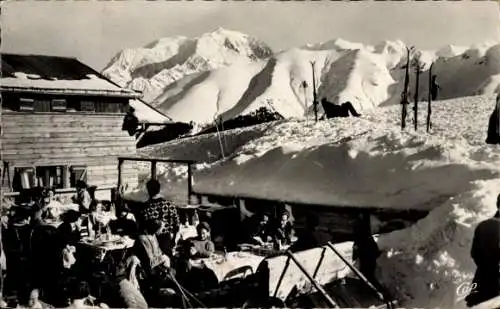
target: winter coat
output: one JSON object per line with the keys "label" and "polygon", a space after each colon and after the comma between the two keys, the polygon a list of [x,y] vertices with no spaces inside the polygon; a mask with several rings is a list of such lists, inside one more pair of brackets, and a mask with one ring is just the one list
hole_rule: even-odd
{"label": "winter coat", "polygon": [[500,95],[498,95],[496,101],[496,105],[494,110],[490,117],[488,127],[486,143],[491,144],[500,144]]}

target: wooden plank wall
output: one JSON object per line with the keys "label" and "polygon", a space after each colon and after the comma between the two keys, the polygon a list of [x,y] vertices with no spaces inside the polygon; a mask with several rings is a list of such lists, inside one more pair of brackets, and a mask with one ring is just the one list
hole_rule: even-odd
{"label": "wooden plank wall", "polygon": [[[136,144],[135,137],[129,136],[127,132],[121,130],[124,115],[118,114],[68,113],[23,113],[2,111],[2,148],[3,160],[8,161],[11,167],[10,175],[13,176],[13,166],[80,165],[86,165],[88,169],[87,181],[89,185],[104,186],[117,185],[118,169],[117,156],[128,156],[136,154]],[[123,170],[124,182],[130,185],[137,185],[137,170],[134,162],[126,162]]]}

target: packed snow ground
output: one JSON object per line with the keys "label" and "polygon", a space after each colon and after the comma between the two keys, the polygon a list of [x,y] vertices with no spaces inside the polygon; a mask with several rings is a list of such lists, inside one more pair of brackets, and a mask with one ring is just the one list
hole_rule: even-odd
{"label": "packed snow ground", "polygon": [[[189,154],[191,159],[197,159],[200,163],[194,178],[194,189],[199,192],[241,195],[335,205],[423,209],[430,210],[430,214],[412,227],[380,236],[379,244],[385,253],[379,260],[379,275],[385,285],[395,292],[404,307],[447,308],[464,308],[462,296],[457,294],[459,284],[471,280],[475,267],[470,257],[470,248],[474,228],[480,221],[494,214],[496,196],[500,191],[500,147],[485,144],[488,119],[495,102],[493,96],[476,96],[434,103],[432,134],[426,134],[424,128],[426,103],[421,103],[420,114],[421,125],[418,132],[414,132],[410,115],[407,131],[400,132],[400,107],[379,108],[358,118],[333,119],[314,124],[311,120],[294,120],[278,123],[256,126],[253,135],[248,128],[226,132],[226,145],[236,141],[234,146],[226,152],[226,158],[222,159],[217,135],[202,136],[148,148],[144,153],[165,155],[176,158]],[[160,180],[165,186],[164,194],[179,201],[186,200],[185,169],[164,167]],[[130,193],[130,197],[145,199],[144,187]]]}

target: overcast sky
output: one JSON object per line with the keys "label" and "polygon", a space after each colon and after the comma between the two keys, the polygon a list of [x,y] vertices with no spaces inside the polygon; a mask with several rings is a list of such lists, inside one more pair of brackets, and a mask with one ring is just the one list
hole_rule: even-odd
{"label": "overcast sky", "polygon": [[295,46],[329,40],[339,37],[355,42],[374,43],[384,40],[400,39],[423,49],[435,49],[447,44],[470,45],[490,40],[500,41],[500,32],[498,3],[491,1],[438,1],[378,2],[373,1],[351,2],[319,1],[289,2],[263,1],[254,2],[198,1],[157,1],[153,2],[139,1],[61,1],[16,1],[2,4],[2,52],[45,54],[76,57],[100,71],[115,54],[124,48],[142,46],[159,38],[177,35],[194,36],[213,31],[220,27],[243,32],[263,40],[276,51]]}

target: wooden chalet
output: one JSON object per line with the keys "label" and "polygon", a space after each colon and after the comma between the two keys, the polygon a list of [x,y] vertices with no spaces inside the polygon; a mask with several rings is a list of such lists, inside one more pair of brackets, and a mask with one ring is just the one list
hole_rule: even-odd
{"label": "wooden chalet", "polygon": [[[121,88],[105,78],[99,73],[76,59],[50,56],[7,54],[2,54],[2,76],[0,80],[0,90],[2,98],[1,124],[2,134],[1,152],[3,164],[2,169],[2,192],[17,191],[39,185],[55,187],[61,191],[72,191],[77,180],[84,180],[91,186],[108,190],[117,184],[118,175],[117,164],[117,156],[136,155],[136,142],[135,137],[122,130],[124,116],[132,99],[135,109],[145,114],[159,112],[141,103],[139,93]],[[129,185],[137,184],[137,172],[134,164],[130,163],[122,167],[122,176]],[[160,112],[155,121],[162,121]]]}

